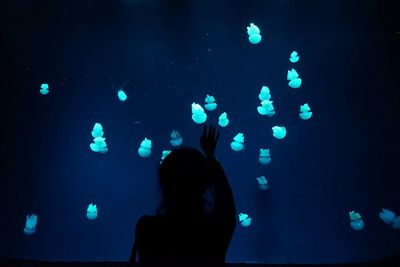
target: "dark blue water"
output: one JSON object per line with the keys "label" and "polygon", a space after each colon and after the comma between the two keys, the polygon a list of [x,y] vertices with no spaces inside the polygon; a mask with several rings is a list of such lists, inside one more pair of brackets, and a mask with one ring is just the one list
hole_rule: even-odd
{"label": "dark blue water", "polygon": [[[128,260],[134,236],[135,223],[142,214],[152,214],[160,201],[156,172],[162,150],[171,148],[168,137],[174,128],[182,134],[184,145],[197,146],[202,127],[191,120],[191,103],[203,104],[206,94],[213,95],[218,103],[217,110],[208,112],[207,121],[216,125],[220,114],[226,111],[231,122],[226,128],[219,127],[221,134],[217,155],[224,167],[233,189],[237,210],[253,218],[250,227],[237,226],[227,256],[228,262],[303,263],[351,262],[379,258],[400,252],[400,232],[378,219],[379,211],[385,207],[400,214],[399,149],[399,39],[399,9],[395,4],[370,1],[224,1],[2,1],[0,5],[1,37],[0,87],[1,91],[0,256],[26,259],[79,261]],[[270,118],[257,114],[258,95],[263,84],[270,88],[276,114]],[[90,151],[92,128],[96,122],[102,123],[109,151],[102,155]],[[249,44],[246,28],[252,21],[261,29],[262,40],[258,45]],[[38,215],[37,232],[29,236],[24,234],[25,216],[33,213]],[[287,85],[286,73],[294,67],[304,82],[296,91]],[[154,142],[150,158],[141,158],[136,151],[145,136]],[[363,231],[351,229],[348,211],[360,212],[365,223]],[[239,131],[245,134],[245,151],[235,152],[229,147],[232,139]],[[271,148],[272,163],[264,167],[258,162],[259,148]],[[298,117],[299,106],[308,102],[314,114],[307,122]],[[271,126],[284,125],[288,135],[280,141],[272,137]],[[92,222],[85,217],[88,203],[97,203],[98,218]],[[266,176],[270,185],[267,191],[259,190],[256,177]],[[128,96],[126,103],[119,101],[115,92],[122,87]],[[287,59],[294,49],[300,54],[300,61],[294,64]],[[41,83],[49,83],[50,94],[44,96],[39,93]]]}

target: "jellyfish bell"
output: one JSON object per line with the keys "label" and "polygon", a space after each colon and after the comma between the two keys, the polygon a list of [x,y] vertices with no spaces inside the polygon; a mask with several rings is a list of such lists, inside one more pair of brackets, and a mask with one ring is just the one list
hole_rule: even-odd
{"label": "jellyfish bell", "polygon": [[256,44],[260,43],[262,38],[260,34],[252,34],[254,35],[250,35],[248,39],[251,44]]}
{"label": "jellyfish bell", "polygon": [[121,89],[120,88],[117,92],[117,95],[120,101],[123,102],[127,100],[127,96],[125,92]]}
{"label": "jellyfish bell", "polygon": [[294,79],[290,81],[289,82],[288,84],[291,88],[296,89],[300,87],[302,83],[302,79],[301,78],[297,78],[295,79]]}

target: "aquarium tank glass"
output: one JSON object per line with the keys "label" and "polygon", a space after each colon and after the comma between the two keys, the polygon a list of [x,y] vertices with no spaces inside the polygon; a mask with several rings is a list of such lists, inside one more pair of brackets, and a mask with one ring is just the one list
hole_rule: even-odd
{"label": "aquarium tank glass", "polygon": [[185,146],[200,148],[199,139],[204,125],[215,125],[220,134],[216,155],[223,167],[233,191],[237,212],[237,224],[225,261],[235,263],[328,263],[368,261],[400,253],[400,217],[399,128],[400,116],[399,57],[400,37],[399,9],[391,1],[303,1],[289,0],[263,1],[121,0],[53,1],[7,0],[0,3],[1,58],[0,63],[1,159],[0,164],[0,257],[52,261],[128,261],[132,246],[136,222],[144,214],[153,215],[161,200],[156,168],[174,148]]}

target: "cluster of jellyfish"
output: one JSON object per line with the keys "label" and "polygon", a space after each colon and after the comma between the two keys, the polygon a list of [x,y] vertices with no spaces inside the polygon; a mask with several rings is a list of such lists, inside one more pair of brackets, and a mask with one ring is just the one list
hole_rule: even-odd
{"label": "cluster of jellyfish", "polygon": [[[204,108],[200,105],[196,103],[192,103],[192,120],[197,124],[203,124],[207,119],[207,115],[205,111],[214,111],[218,107],[214,97],[207,94],[204,102]],[[275,111],[271,97],[270,89],[266,86],[262,86],[261,90],[258,96],[261,105],[257,107],[257,112],[263,116],[271,117],[275,115]],[[92,131],[93,143],[90,144],[90,149],[94,152],[102,154],[106,153],[108,149],[106,144],[102,125],[96,122]],[[378,217],[387,225],[391,225],[393,229],[400,230],[400,216],[396,216],[394,212],[383,208]],[[247,27],[248,41],[252,44],[259,44],[262,38],[260,33],[260,29],[253,22]],[[28,235],[34,234],[36,231],[38,217],[36,213],[26,216],[24,233]],[[365,226],[362,216],[358,213],[350,210],[349,215],[351,228],[357,231],[362,230]],[[301,86],[302,80],[296,70],[292,68],[287,73],[287,81],[290,88],[297,89]],[[141,142],[138,151],[139,156],[143,158],[151,157],[152,140],[145,138]],[[243,133],[238,133],[233,139],[230,145],[232,150],[238,152],[245,149]],[[265,165],[270,164],[271,160],[270,148],[260,148],[259,157],[258,159],[260,164]],[[299,117],[303,120],[307,120],[311,118],[312,112],[308,103],[304,103],[299,110]],[[180,146],[183,140],[181,135],[177,130],[173,130],[170,135],[170,144],[174,147]],[[86,217],[90,220],[95,220],[98,216],[97,204],[90,203],[86,211]],[[286,137],[286,128],[283,126],[274,126],[272,129],[272,135],[277,139],[282,139]],[[250,226],[252,222],[252,218],[246,213],[239,213],[238,217],[240,224],[244,227]],[[269,184],[265,176],[261,176],[256,178],[260,190],[265,191],[269,188]],[[223,112],[218,119],[218,126],[223,127],[228,126],[229,120],[226,112]],[[127,101],[127,94],[121,89],[117,91],[117,98],[122,102]],[[292,51],[289,58],[290,63],[297,63],[300,57],[296,51]],[[46,96],[49,92],[49,86],[46,82],[40,85],[40,93]],[[160,163],[161,163],[172,150],[163,150]]]}
{"label": "cluster of jellyfish", "polygon": [[[201,105],[194,102],[193,102],[191,107],[192,109],[192,120],[197,124],[203,124],[207,119],[207,114],[206,114],[204,109],[206,109],[208,111],[213,111],[217,108],[217,104],[214,97],[207,94],[205,100],[204,108]],[[225,127],[229,124],[229,120],[226,112],[224,112],[219,116],[218,121],[218,125],[221,127]]]}
{"label": "cluster of jellyfish", "polygon": [[[379,217],[386,225],[391,225],[393,229],[398,230],[400,230],[400,216],[396,216],[395,212],[392,211],[384,208],[381,209],[383,210],[379,213]],[[365,226],[364,220],[363,220],[361,215],[358,213],[354,211],[350,211],[349,213],[350,225],[353,230],[358,231],[362,230]]]}

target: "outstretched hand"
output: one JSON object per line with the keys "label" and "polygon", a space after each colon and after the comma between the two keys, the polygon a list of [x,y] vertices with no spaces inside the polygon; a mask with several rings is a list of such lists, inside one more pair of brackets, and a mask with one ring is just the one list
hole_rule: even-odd
{"label": "outstretched hand", "polygon": [[203,132],[200,138],[200,144],[203,151],[205,155],[208,159],[211,159],[215,157],[215,152],[220,133],[216,131],[215,127],[211,125],[207,127],[207,125],[204,125]]}

